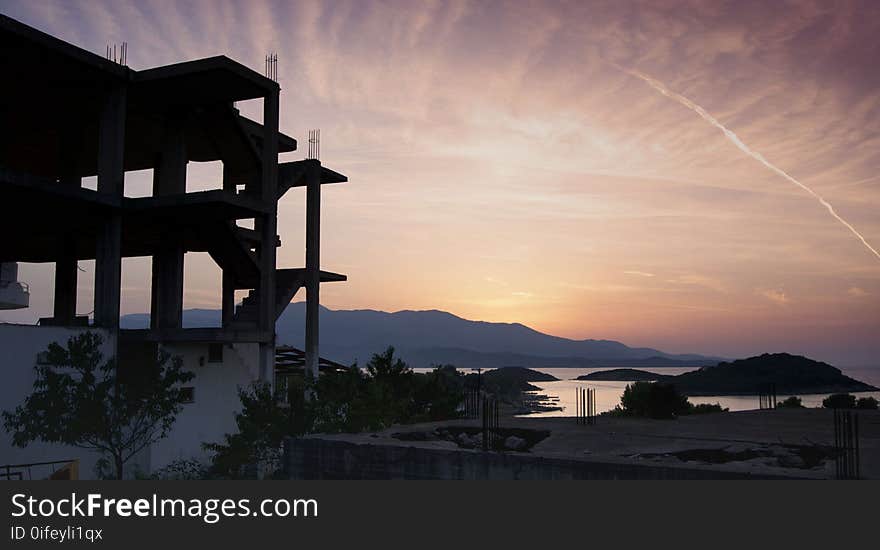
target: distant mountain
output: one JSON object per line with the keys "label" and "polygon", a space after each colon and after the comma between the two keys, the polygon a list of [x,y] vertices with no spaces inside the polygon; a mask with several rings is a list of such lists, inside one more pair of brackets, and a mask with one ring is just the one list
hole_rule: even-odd
{"label": "distant mountain", "polygon": [[[619,342],[608,340],[574,340],[544,334],[519,323],[495,323],[467,320],[443,311],[401,311],[393,313],[371,310],[332,310],[322,307],[320,317],[321,356],[341,363],[366,362],[373,354],[393,345],[402,357],[414,367],[426,367],[436,364],[453,364],[462,368],[514,366],[533,367],[582,367],[625,366],[629,367],[700,366],[717,363],[719,359],[690,354],[676,355],[649,348],[631,348]],[[299,302],[290,304],[276,324],[278,343],[302,347],[304,339],[305,303]],[[184,311],[184,327],[220,326],[220,311],[196,309]],[[147,314],[124,315],[121,321],[122,328],[146,328],[150,322]]]}

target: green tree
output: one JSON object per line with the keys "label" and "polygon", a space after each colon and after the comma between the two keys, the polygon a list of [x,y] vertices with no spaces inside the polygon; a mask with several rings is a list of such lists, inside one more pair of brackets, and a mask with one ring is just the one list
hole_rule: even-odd
{"label": "green tree", "polygon": [[856,409],[869,410],[874,410],[878,409],[878,401],[876,398],[869,396],[859,398],[856,404]]}
{"label": "green tree", "polygon": [[292,377],[284,390],[273,391],[268,383],[255,383],[246,388],[239,388],[238,392],[242,408],[236,415],[237,433],[224,435],[224,443],[205,444],[203,448],[214,453],[209,475],[225,478],[240,478],[243,474],[243,469],[247,466],[259,463],[275,464],[279,459],[284,436],[303,435],[311,430],[312,420],[311,408],[305,397],[307,380]]}
{"label": "green tree", "polygon": [[110,455],[116,479],[122,479],[124,464],[141,450],[167,436],[185,399],[179,386],[195,377],[192,373],[183,370],[181,359],[164,353],[157,357],[152,368],[121,374],[114,360],[104,361],[100,349],[102,339],[97,333],[85,332],[68,340],[66,349],[57,343],[49,344],[44,363],[35,365],[36,376],[32,393],[14,411],[3,411],[4,426],[12,435],[14,445],[22,447],[34,441],[66,444]]}
{"label": "green tree", "polygon": [[413,391],[414,411],[408,421],[417,422],[443,420],[457,417],[459,413],[458,408],[462,401],[465,384],[465,376],[459,372],[454,366],[445,365],[423,374],[415,374]]}
{"label": "green tree", "polygon": [[689,412],[691,405],[685,396],[679,393],[673,385],[657,382],[638,381],[632,384],[628,384],[621,397],[621,405],[624,415],[639,416],[660,419],[669,419]]}
{"label": "green tree", "polygon": [[393,356],[395,351],[393,347],[388,347],[385,352],[373,356],[366,366],[367,374],[369,378],[368,395],[373,409],[383,427],[396,423],[406,421],[412,412],[414,407],[413,384],[414,374],[411,368],[398,357]]}
{"label": "green tree", "polygon": [[[236,434],[227,434],[223,443],[205,445],[213,454],[211,476],[240,478],[245,467],[257,463],[271,463],[277,460],[284,437],[313,433],[361,432],[383,429],[393,424],[458,417],[465,377],[450,366],[439,367],[428,373],[414,373],[406,363],[395,357],[393,347],[384,352],[373,356],[364,370],[353,365],[347,369],[322,372],[317,380],[300,377],[289,377],[286,396],[277,391],[273,393],[267,385],[255,385],[239,391],[242,407],[236,418],[238,430]],[[304,399],[307,392],[312,398]]]}
{"label": "green tree", "polygon": [[824,408],[845,409],[851,409],[856,407],[856,400],[855,395],[839,393],[837,394],[833,394],[824,399],[822,403]]}
{"label": "green tree", "polygon": [[777,408],[803,408],[803,406],[801,398],[797,396],[791,396],[777,404]]}

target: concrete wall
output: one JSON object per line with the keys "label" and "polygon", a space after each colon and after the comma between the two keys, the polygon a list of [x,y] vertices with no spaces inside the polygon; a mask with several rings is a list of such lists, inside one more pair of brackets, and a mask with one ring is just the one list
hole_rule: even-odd
{"label": "concrete wall", "polygon": [[[34,368],[38,353],[45,351],[50,343],[56,342],[64,346],[70,337],[89,330],[100,333],[104,340],[103,346],[105,357],[109,356],[114,344],[108,331],[99,329],[56,327],[47,327],[30,325],[0,324],[0,372],[3,378],[0,388],[0,410],[11,410],[23,403],[25,398],[31,393],[35,375]],[[11,438],[0,421],[0,465],[29,463],[80,458],[80,477],[84,479],[93,479],[94,464],[100,456],[85,450],[63,445],[40,443],[33,443],[24,448],[13,447]],[[34,467],[32,471],[34,478],[47,476],[52,470],[48,467]]]}
{"label": "concrete wall", "polygon": [[183,367],[196,375],[189,385],[194,387],[194,402],[184,405],[169,436],[152,446],[146,469],[152,471],[160,468],[177,459],[195,459],[206,462],[210,456],[202,448],[202,443],[222,441],[224,434],[237,432],[234,415],[240,410],[240,402],[237,391],[239,387],[246,387],[259,378],[259,344],[223,344],[223,363],[208,362],[208,344],[187,343],[183,344],[163,344],[162,349],[174,356],[180,356],[183,361]]}
{"label": "concrete wall", "polygon": [[293,479],[459,479],[466,480],[489,479],[507,480],[590,479],[734,479],[755,478],[747,474],[706,469],[625,463],[576,460],[543,457],[525,453],[487,453],[465,450],[453,450],[384,444],[356,443],[342,440],[308,437],[286,439],[283,459],[286,477]]}

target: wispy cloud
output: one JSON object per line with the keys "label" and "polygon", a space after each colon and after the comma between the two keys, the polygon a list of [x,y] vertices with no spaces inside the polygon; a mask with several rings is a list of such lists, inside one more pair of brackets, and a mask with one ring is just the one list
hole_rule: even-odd
{"label": "wispy cloud", "polygon": [[[639,69],[699,105],[753,149],[821,196],[869,242],[880,242],[880,184],[880,72],[874,70],[880,43],[880,13],[870,1],[760,3],[691,0],[541,3],[352,0],[284,2],[125,0],[6,0],[2,12],[100,54],[107,43],[128,41],[134,69],[223,53],[259,71],[266,52],[279,51],[283,130],[301,139],[308,128],[322,128],[322,160],[350,177],[351,185],[329,187],[322,202],[322,263],[349,273],[349,282],[327,291],[326,306],[424,310],[447,305],[462,316],[491,320],[515,320],[576,337],[604,336],[690,352],[696,337],[706,353],[737,354],[751,344],[737,327],[745,323],[803,350],[824,346],[806,330],[785,337],[773,322],[853,324],[879,330],[880,269],[861,243],[840,228],[815,199],[737,149],[715,127],[602,61]],[[301,201],[290,192],[279,209],[280,261],[294,266],[301,261]],[[187,290],[213,290],[220,285],[216,271],[187,271]],[[123,311],[148,311],[148,292],[126,292]],[[51,292],[32,293],[38,316],[51,315]],[[850,341],[851,329],[828,332],[828,341]],[[30,280],[51,282],[51,265],[43,276],[27,270]],[[527,299],[511,290],[544,288]],[[258,106],[241,104],[246,114],[259,117]]]}
{"label": "wispy cloud", "polygon": [[644,277],[655,277],[654,273],[647,272],[634,270],[627,270],[622,273],[629,275]]}
{"label": "wispy cloud", "polygon": [[670,283],[681,285],[688,285],[702,287],[718,292],[727,292],[727,286],[721,280],[714,277],[704,275],[695,273],[687,273],[679,276],[668,281]]}
{"label": "wispy cloud", "polygon": [[847,291],[848,295],[858,298],[862,298],[866,297],[870,295],[870,293],[860,287],[856,286],[852,286]]}
{"label": "wispy cloud", "polygon": [[759,289],[757,292],[759,295],[776,304],[781,305],[785,305],[789,304],[791,300],[786,294],[786,293],[780,290],[770,289]]}

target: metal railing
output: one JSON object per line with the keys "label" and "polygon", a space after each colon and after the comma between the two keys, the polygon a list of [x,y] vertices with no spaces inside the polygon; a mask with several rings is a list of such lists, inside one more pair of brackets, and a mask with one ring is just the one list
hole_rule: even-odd
{"label": "metal railing", "polygon": [[[0,479],[11,480],[21,480],[25,479],[25,473],[28,475],[26,479],[31,480],[35,479],[33,475],[33,469],[36,467],[49,467],[50,471],[48,476],[44,477],[37,477],[36,479],[78,479],[78,459],[63,460],[40,462],[17,464],[10,464],[0,465]],[[55,475],[61,472],[69,473],[64,477],[58,477]],[[57,469],[57,465],[64,465]]]}
{"label": "metal railing", "polygon": [[18,281],[0,281],[0,289],[4,289],[10,287],[16,286],[23,292],[29,294],[29,284]]}

